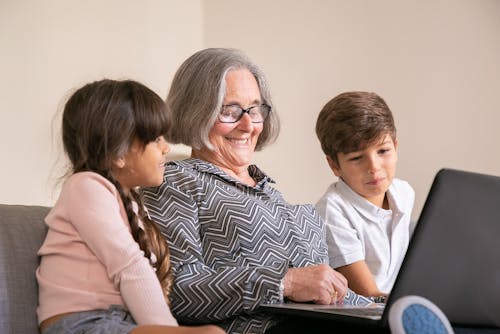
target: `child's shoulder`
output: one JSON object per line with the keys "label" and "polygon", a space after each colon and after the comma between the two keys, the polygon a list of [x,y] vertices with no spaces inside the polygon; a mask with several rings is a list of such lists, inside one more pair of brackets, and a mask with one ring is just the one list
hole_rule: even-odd
{"label": "child's shoulder", "polygon": [[326,190],[317,202],[315,206],[320,209],[326,207],[338,206],[342,206],[345,200],[342,195],[341,186],[340,182],[337,181],[332,183],[328,186]]}
{"label": "child's shoulder", "polygon": [[95,191],[99,189],[107,189],[107,191],[116,192],[116,187],[107,179],[101,175],[94,172],[87,171],[83,172],[78,172],[73,174],[66,180],[64,184],[63,191],[68,192],[75,192],[79,193],[84,192],[90,192]]}
{"label": "child's shoulder", "polygon": [[88,183],[112,184],[111,182],[101,175],[95,172],[89,171],[82,171],[84,172],[79,172],[75,173],[68,177],[68,178],[65,183],[65,184],[86,183]]}
{"label": "child's shoulder", "polygon": [[339,188],[339,182],[341,181],[335,181],[328,185],[328,186],[322,196],[322,198],[334,197],[338,197],[340,193]]}
{"label": "child's shoulder", "polygon": [[406,208],[410,211],[413,207],[415,199],[415,192],[411,185],[406,181],[399,179],[394,178],[392,183],[390,189],[389,187],[389,192],[393,200],[397,202],[399,207]]}
{"label": "child's shoulder", "polygon": [[414,190],[412,186],[406,181],[401,179],[395,178],[394,178],[391,185],[392,190],[396,192],[397,193],[406,194],[410,193],[414,194]]}

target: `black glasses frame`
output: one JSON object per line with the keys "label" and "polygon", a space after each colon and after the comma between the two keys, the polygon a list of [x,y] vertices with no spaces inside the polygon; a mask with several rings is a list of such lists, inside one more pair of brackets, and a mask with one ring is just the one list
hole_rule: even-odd
{"label": "black glasses frame", "polygon": [[223,105],[222,108],[231,106],[236,107],[238,107],[241,111],[240,115],[238,117],[235,121],[224,121],[220,119],[220,113],[218,118],[220,123],[234,123],[238,122],[243,116],[246,112],[249,116],[251,110],[258,107],[261,108],[265,108],[262,110],[267,110],[266,114],[263,116],[263,120],[261,121],[253,121],[252,119],[252,123],[263,123],[267,117],[268,117],[272,110],[271,106],[270,106],[266,104],[260,104],[262,105],[258,105],[250,107],[246,109],[244,109],[237,105]]}

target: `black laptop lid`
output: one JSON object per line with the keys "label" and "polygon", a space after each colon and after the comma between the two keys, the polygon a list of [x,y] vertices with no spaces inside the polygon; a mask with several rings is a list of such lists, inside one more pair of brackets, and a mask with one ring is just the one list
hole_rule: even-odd
{"label": "black laptop lid", "polygon": [[448,169],[442,169],[437,173],[424,206],[394,287],[390,296],[389,305],[401,296],[414,294],[426,297],[442,309],[454,325],[500,327],[500,177]]}

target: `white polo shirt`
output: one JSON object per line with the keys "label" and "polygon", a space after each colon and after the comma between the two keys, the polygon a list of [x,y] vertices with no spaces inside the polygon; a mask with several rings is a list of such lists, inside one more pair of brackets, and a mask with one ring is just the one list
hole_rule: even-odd
{"label": "white polo shirt", "polygon": [[413,188],[405,181],[394,179],[387,192],[390,210],[386,210],[376,206],[352,190],[342,179],[330,185],[326,192],[316,204],[316,209],[325,221],[326,229],[326,237],[328,248],[330,265],[335,268],[364,260],[373,275],[379,290],[385,293],[390,293],[408,246],[411,229],[410,223],[415,194]]}

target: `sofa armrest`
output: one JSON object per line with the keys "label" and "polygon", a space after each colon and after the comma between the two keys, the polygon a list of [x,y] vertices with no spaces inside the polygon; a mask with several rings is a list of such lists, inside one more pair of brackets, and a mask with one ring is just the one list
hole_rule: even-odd
{"label": "sofa armrest", "polygon": [[36,309],[38,302],[38,289],[35,275],[35,271],[39,263],[37,252],[46,236],[47,228],[43,221],[49,210],[49,207],[0,204],[0,334],[22,334],[27,333],[31,334],[38,333],[38,327],[36,313]]}

